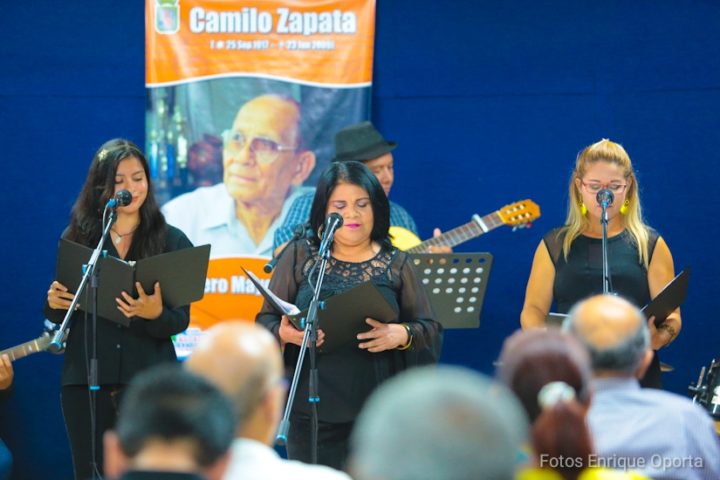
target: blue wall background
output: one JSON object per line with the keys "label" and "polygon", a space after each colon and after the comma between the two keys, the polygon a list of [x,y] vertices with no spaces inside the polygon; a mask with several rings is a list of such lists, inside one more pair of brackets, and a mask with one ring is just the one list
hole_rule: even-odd
{"label": "blue wall background", "polygon": [[[388,137],[396,140],[396,184],[391,197],[414,214],[426,238],[435,226],[450,228],[468,221],[473,213],[485,214],[515,200],[530,197],[542,206],[543,217],[531,229],[513,233],[505,227],[468,243],[458,250],[492,252],[495,261],[479,329],[447,332],[444,359],[490,373],[504,337],[516,329],[533,252],[543,233],[564,220],[567,182],[578,150],[605,136],[624,144],[636,164],[647,221],[662,233],[674,254],[677,269],[692,265],[691,290],[683,311],[684,327],[681,336],[661,357],[676,368],[665,377],[668,388],[681,394],[719,351],[717,309],[720,262],[712,246],[720,234],[717,218],[718,201],[720,109],[720,4],[713,1],[486,1],[382,0],[378,1],[373,120]],[[4,252],[4,282],[0,292],[0,348],[7,348],[40,335],[42,323],[41,307],[54,271],[56,243],[95,149],[108,138],[122,136],[144,144],[144,2],[99,1],[93,2],[35,0],[31,2],[2,2],[0,18],[0,124],[1,152],[0,251]],[[70,478],[71,464],[59,407],[59,357],[41,353],[16,362],[15,394],[0,410],[0,434],[16,455],[15,479]]]}

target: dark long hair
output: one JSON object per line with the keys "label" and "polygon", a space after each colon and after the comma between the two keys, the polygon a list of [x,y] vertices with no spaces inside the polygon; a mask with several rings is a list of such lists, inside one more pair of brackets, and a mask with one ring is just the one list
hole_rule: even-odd
{"label": "dark long hair", "polygon": [[[390,246],[389,232],[390,220],[390,209],[388,199],[380,183],[376,177],[364,164],[354,161],[346,161],[342,162],[332,162],[321,175],[312,204],[310,218],[311,229],[315,232],[320,232],[326,216],[329,199],[337,185],[341,183],[356,185],[368,192],[373,212],[374,222],[370,237],[371,241],[376,241],[388,247]],[[313,236],[311,240],[317,245],[319,241],[318,236]]]}
{"label": "dark long hair", "polygon": [[139,160],[144,170],[148,185],[146,198],[140,209],[140,222],[134,235],[132,243],[126,258],[131,259],[144,258],[162,253],[165,241],[166,223],[155,198],[148,165],[145,155],[134,143],[124,139],[112,139],[102,145],[94,155],[85,183],[72,209],[71,219],[66,238],[84,245],[94,247],[98,242],[102,233],[102,217],[104,208],[108,200],[114,196],[116,174],[119,163],[128,158],[134,157]]}

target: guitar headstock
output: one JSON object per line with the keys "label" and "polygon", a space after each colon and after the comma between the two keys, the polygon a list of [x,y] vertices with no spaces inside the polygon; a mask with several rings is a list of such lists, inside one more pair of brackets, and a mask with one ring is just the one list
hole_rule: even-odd
{"label": "guitar headstock", "polygon": [[38,351],[44,351],[48,348],[52,341],[53,337],[52,333],[45,331],[40,337],[36,338],[36,342],[38,347]]}
{"label": "guitar headstock", "polygon": [[500,218],[504,224],[516,227],[523,227],[528,226],[531,222],[540,217],[540,207],[536,203],[529,199],[525,199],[505,206],[499,209],[496,213]]}

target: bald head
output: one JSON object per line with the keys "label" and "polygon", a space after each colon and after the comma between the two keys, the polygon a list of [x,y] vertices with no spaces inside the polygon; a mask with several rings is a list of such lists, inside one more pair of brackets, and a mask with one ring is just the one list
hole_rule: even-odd
{"label": "bald head", "polygon": [[587,348],[591,356],[593,368],[596,372],[614,372],[631,375],[637,371],[649,349],[649,334],[644,316],[639,309],[621,297],[610,295],[597,295],[576,304],[571,311],[565,324],[565,328],[579,339]]}
{"label": "bald head", "polygon": [[239,421],[241,425],[253,415],[264,397],[272,387],[278,384],[283,374],[281,354],[276,339],[265,329],[249,322],[232,321],[219,324],[209,329],[206,336],[195,349],[186,363],[187,368],[213,382],[233,401]]}

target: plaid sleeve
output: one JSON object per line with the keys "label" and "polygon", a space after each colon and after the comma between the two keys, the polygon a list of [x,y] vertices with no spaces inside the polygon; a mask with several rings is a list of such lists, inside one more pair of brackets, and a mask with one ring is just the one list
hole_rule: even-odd
{"label": "plaid sleeve", "polygon": [[417,227],[415,221],[405,209],[399,205],[391,201],[390,204],[390,222],[391,226],[397,226],[405,228],[411,231],[416,235],[418,235]]}
{"label": "plaid sleeve", "polygon": [[297,225],[305,223],[309,220],[312,203],[314,197],[314,193],[308,193],[302,195],[295,199],[290,208],[282,225],[278,227],[274,235],[273,252],[282,244],[288,241],[292,238],[294,230]]}

